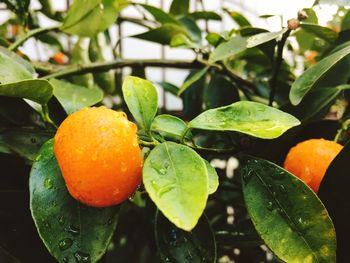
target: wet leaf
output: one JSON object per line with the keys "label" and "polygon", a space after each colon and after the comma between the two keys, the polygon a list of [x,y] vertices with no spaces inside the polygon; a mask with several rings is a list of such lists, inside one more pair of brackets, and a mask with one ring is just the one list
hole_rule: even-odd
{"label": "wet leaf", "polygon": [[335,231],[331,220],[326,209],[313,191],[299,179],[278,166],[265,160],[247,157],[243,162],[241,168],[241,173],[244,197],[249,214],[257,231],[266,244],[277,257],[286,262],[322,262],[327,263],[336,262],[336,244]]}
{"label": "wet leaf", "polygon": [[151,152],[145,162],[143,170],[143,182],[148,193],[153,202],[157,205],[158,209],[174,224],[179,228],[190,232],[196,225],[204,210],[208,195],[208,177],[206,165],[201,157],[189,147],[171,142],[165,142],[155,147]]}

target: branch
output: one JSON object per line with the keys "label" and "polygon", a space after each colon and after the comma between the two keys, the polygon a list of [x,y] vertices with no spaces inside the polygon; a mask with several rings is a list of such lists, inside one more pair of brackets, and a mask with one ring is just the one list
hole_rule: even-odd
{"label": "branch", "polygon": [[283,52],[285,43],[291,32],[291,29],[288,29],[282,36],[281,40],[278,43],[277,51],[277,55],[276,60],[274,64],[273,73],[270,83],[270,87],[271,89],[269,99],[269,106],[272,106],[275,96],[277,88],[277,80],[280,69],[282,64],[283,58]]}
{"label": "branch", "polygon": [[30,38],[40,34],[48,32],[54,30],[58,29],[61,26],[52,26],[54,27],[42,28],[38,28],[30,31],[24,36],[16,41],[11,45],[10,45],[8,49],[11,51],[14,51],[25,42]]}

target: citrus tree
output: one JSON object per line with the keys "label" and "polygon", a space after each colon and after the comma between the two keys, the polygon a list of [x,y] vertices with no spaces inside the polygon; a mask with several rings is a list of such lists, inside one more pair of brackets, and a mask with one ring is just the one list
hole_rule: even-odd
{"label": "citrus tree", "polygon": [[[35,10],[29,9],[30,0],[3,0],[4,6],[13,13],[0,27],[0,203],[0,262],[301,262],[316,263],[347,262],[347,238],[350,234],[348,219],[350,208],[349,181],[347,163],[350,159],[350,148],[348,144],[350,59],[350,12],[343,5],[345,1],[316,1],[313,7],[301,10],[275,33],[254,26],[243,15],[232,10],[208,11],[191,11],[190,0],[173,0],[168,11],[151,5],[134,3],[126,0],[75,0],[66,13],[53,10],[50,0],[40,0],[41,8]],[[111,41],[111,28],[126,21],[144,26],[144,33],[125,36],[189,50],[195,54],[195,60],[133,60],[121,58],[119,43]],[[181,86],[166,82],[156,83],[146,77],[145,69],[151,67],[189,69],[188,76]],[[29,38],[40,42],[54,54],[48,61],[31,61],[20,49]],[[182,112],[173,112],[158,106],[158,93],[160,89],[182,99]],[[237,24],[232,30],[220,33],[210,31],[205,25],[210,21],[221,21],[224,15],[229,17]],[[317,14],[319,4],[339,4],[327,26],[319,25]],[[142,19],[123,17],[120,13],[126,6],[142,14]],[[57,23],[51,27],[40,27],[39,18],[44,15]],[[74,36],[74,46],[70,48],[62,42],[69,36]],[[131,74],[126,76],[121,74],[123,68],[132,68]]]}

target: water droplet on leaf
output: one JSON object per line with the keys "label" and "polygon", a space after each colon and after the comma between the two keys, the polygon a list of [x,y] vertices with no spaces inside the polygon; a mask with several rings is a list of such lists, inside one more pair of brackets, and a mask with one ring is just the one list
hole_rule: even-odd
{"label": "water droplet on leaf", "polygon": [[62,251],[67,249],[71,247],[73,243],[73,240],[69,238],[66,238],[59,241],[59,247],[61,251],[62,249]]}
{"label": "water droplet on leaf", "polygon": [[76,262],[79,263],[85,263],[90,262],[90,255],[88,253],[84,253],[84,252],[79,251],[75,253],[74,254],[75,259],[76,257]]}
{"label": "water droplet on leaf", "polygon": [[53,183],[51,179],[50,178],[46,178],[44,181],[44,187],[47,189],[52,189],[53,187]]}

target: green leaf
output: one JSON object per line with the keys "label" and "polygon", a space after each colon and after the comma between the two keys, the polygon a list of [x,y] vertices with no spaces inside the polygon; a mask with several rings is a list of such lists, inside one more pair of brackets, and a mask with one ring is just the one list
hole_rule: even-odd
{"label": "green leaf", "polygon": [[179,96],[185,91],[192,85],[198,81],[206,74],[209,69],[209,67],[206,67],[198,71],[194,74],[188,79],[186,80],[180,88],[178,92],[178,96]]}
{"label": "green leaf", "polygon": [[247,19],[246,17],[245,17],[241,14],[235,11],[233,11],[225,10],[236,23],[241,27],[251,26],[251,24]]}
{"label": "green leaf", "polygon": [[190,0],[173,0],[170,7],[170,13],[176,15],[180,15],[187,14],[189,11],[190,4]]}
{"label": "green leaf", "polygon": [[212,20],[221,21],[222,19],[220,15],[214,12],[210,11],[195,11],[197,12],[190,13],[189,16],[195,20]]}
{"label": "green leaf", "polygon": [[73,34],[84,37],[91,37],[95,36],[98,32],[102,32],[104,31],[115,22],[117,18],[120,11],[128,5],[128,0],[87,0],[83,1],[75,0],[70,8],[66,17],[61,27],[61,30],[67,33]]}
{"label": "green leaf", "polygon": [[10,51],[6,48],[0,46],[0,58],[2,54],[2,56],[7,57],[13,60],[13,62],[15,62],[25,68],[31,75],[32,77],[35,73],[35,70],[31,63],[14,52]]}
{"label": "green leaf", "polygon": [[158,84],[162,87],[164,91],[168,92],[176,96],[177,96],[177,95],[179,88],[176,86],[168,82],[159,82]]}
{"label": "green leaf", "polygon": [[350,30],[350,10],[347,10],[347,11],[342,19],[341,24],[341,31],[343,31]]}
{"label": "green leaf", "polygon": [[228,106],[207,110],[188,123],[188,127],[197,129],[223,131],[234,131],[244,133],[256,137],[266,139],[273,139],[278,137],[291,128],[300,124],[299,120],[289,114],[272,107],[259,103],[247,101],[239,101]]}
{"label": "green leaf", "polygon": [[148,193],[153,202],[157,205],[158,209],[174,224],[179,228],[190,232],[196,225],[204,210],[208,195],[208,177],[206,165],[201,157],[193,150],[186,146],[170,142],[165,142],[157,146],[153,149],[144,163],[143,174],[143,182]]}
{"label": "green leaf", "polygon": [[54,88],[53,93],[65,110],[67,114],[71,114],[81,109],[82,108],[91,106],[99,102],[103,99],[103,93],[100,89],[96,88],[90,89],[77,85],[68,82],[55,79],[51,79],[50,82]]}
{"label": "green leaf", "polygon": [[0,133],[0,143],[7,147],[13,152],[33,162],[41,147],[48,139],[52,138],[53,135],[46,132],[40,131],[13,129],[9,129],[11,130],[6,130]]}
{"label": "green leaf", "polygon": [[55,157],[53,149],[53,140],[49,140],[42,148],[31,170],[29,185],[30,193],[30,207],[34,221],[40,236],[48,250],[59,262],[97,262],[102,256],[105,253],[116,227],[119,207],[113,207],[100,209],[86,206],[73,199],[68,192]]}
{"label": "green leaf", "polygon": [[298,105],[306,94],[317,84],[328,71],[334,67],[337,63],[350,54],[350,45],[347,45],[346,47],[326,57],[306,70],[292,85],[290,92],[289,97],[293,105]]}
{"label": "green leaf", "polygon": [[245,50],[246,50],[247,41],[248,37],[236,36],[235,36],[228,41],[221,44],[210,54],[209,59],[209,63],[213,63],[220,60],[223,60],[229,57],[237,54]]}
{"label": "green leaf", "polygon": [[285,262],[295,263],[300,262],[336,263],[336,240],[334,227],[326,209],[313,191],[299,179],[276,165],[265,160],[248,157],[242,164],[241,172],[244,198],[250,216],[257,231],[266,244],[272,251],[277,256]]}
{"label": "green leaf", "polygon": [[128,76],[124,81],[122,88],[124,98],[127,105],[129,109],[136,121],[140,124],[143,129],[148,130],[150,129],[153,120],[157,112],[158,104],[158,95],[156,89],[151,82],[137,77]]}
{"label": "green leaf", "polygon": [[28,70],[30,69],[27,65],[27,63],[23,62],[24,60],[15,55],[4,48],[0,46],[0,83],[5,83],[12,82],[20,80],[28,79],[32,79],[33,77],[33,72]]}
{"label": "green leaf", "polygon": [[237,87],[230,81],[226,79],[223,75],[217,74],[212,74],[210,81],[208,85],[204,90],[203,98],[206,109],[210,109],[228,105],[241,99],[240,98]]}
{"label": "green leaf", "polygon": [[[304,122],[314,120],[319,118],[323,118],[327,112],[329,108],[339,95],[345,90],[350,89],[350,85],[339,85],[341,86],[326,88],[321,88],[313,90],[308,94],[305,97],[299,105],[295,106],[290,105],[290,104],[284,107],[283,106],[283,110],[288,112],[295,116],[299,119]],[[320,113],[325,113],[320,117]]]}
{"label": "green leaf", "polygon": [[197,43],[201,43],[200,42],[202,38],[202,32],[195,20],[194,20],[190,17],[185,16],[180,18],[179,17],[179,21],[183,27],[187,30],[187,34],[191,40],[192,40]]}
{"label": "green leaf", "polygon": [[170,115],[165,114],[161,115],[158,115],[153,121],[151,126],[151,130],[157,132],[162,136],[168,139],[171,139],[175,141],[179,142],[187,127],[186,123],[184,121],[177,117]]}
{"label": "green leaf", "polygon": [[300,26],[302,29],[311,34],[330,43],[334,43],[337,39],[338,37],[338,33],[327,27],[324,27],[317,24],[307,23],[301,23]]}
{"label": "green leaf", "polygon": [[51,84],[47,80],[37,79],[31,80],[26,80],[15,82],[8,83],[4,84],[0,84],[0,95],[6,96],[13,97],[23,98],[31,100],[40,104],[46,104],[52,96],[53,92],[53,88]]}
{"label": "green leaf", "polygon": [[145,4],[141,4],[141,6],[151,14],[154,18],[154,19],[162,24],[168,23],[173,24],[179,24],[179,22],[171,15],[163,11],[163,10],[150,5]]}
{"label": "green leaf", "polygon": [[350,143],[347,143],[342,150],[332,162],[327,170],[319,188],[318,195],[325,205],[334,223],[337,235],[337,262],[346,262],[348,259],[349,250],[348,243],[348,238],[350,234],[350,228],[348,220],[348,216],[350,212],[350,206],[348,205],[350,201],[350,196],[348,187],[350,183],[350,178],[348,175],[348,170],[350,159]]}
{"label": "green leaf", "polygon": [[216,262],[216,250],[215,237],[207,218],[204,216],[201,217],[196,227],[191,232],[187,232],[177,228],[166,219],[162,214],[157,211],[155,219],[155,232],[157,247],[163,261],[168,262],[195,263],[212,263]]}
{"label": "green leaf", "polygon": [[178,34],[173,37],[172,38],[170,44],[171,47],[175,47],[190,48],[197,48],[198,46],[198,45],[191,41],[186,35],[182,34]]}
{"label": "green leaf", "polygon": [[204,159],[203,159],[206,165],[207,170],[208,174],[208,193],[209,195],[214,193],[217,191],[219,184],[219,178],[217,173],[214,167],[212,167],[210,163]]}
{"label": "green leaf", "polygon": [[188,35],[188,32],[181,26],[173,24],[165,24],[161,26],[161,27],[147,31],[147,32],[132,36],[132,37],[136,38],[153,42],[159,43],[163,45],[169,45],[171,41],[172,38],[177,35],[180,34]]}
{"label": "green leaf", "polygon": [[247,46],[245,47],[250,48],[255,47],[268,42],[277,38],[283,34],[287,31],[287,28],[285,28],[277,32],[268,32],[257,34],[252,36],[247,39]]}

